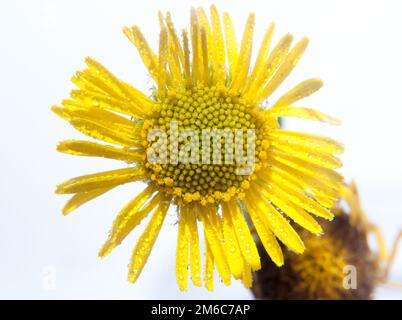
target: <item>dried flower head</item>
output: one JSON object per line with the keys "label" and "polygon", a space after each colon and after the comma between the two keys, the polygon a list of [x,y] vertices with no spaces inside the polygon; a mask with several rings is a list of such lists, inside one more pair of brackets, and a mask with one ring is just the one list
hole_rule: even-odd
{"label": "dried flower head", "polygon": [[[281,268],[275,268],[267,259],[263,264],[262,269],[255,273],[256,282],[252,290],[255,296],[262,299],[370,299],[376,287],[380,284],[386,283],[391,266],[397,251],[399,241],[402,237],[402,231],[398,236],[389,255],[387,254],[381,232],[377,226],[369,222],[360,204],[356,185],[353,181],[350,187],[342,188],[342,197],[347,202],[350,212],[346,212],[341,206],[335,208],[335,220],[330,223],[324,222],[323,227],[326,235],[319,237],[303,232],[302,236],[307,248],[303,255],[295,255],[288,251],[285,255],[285,266]],[[378,241],[378,252],[370,248],[368,241],[368,237],[372,232]]]}

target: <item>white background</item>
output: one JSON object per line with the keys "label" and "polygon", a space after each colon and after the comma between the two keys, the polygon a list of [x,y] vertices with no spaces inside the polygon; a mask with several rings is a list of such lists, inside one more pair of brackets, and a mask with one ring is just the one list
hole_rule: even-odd
{"label": "white background", "polygon": [[[50,112],[50,107],[66,98],[72,86],[69,80],[75,71],[84,67],[83,59],[89,54],[104,64],[118,76],[142,90],[148,90],[152,85],[134,47],[121,32],[122,25],[138,24],[155,49],[158,33],[157,10],[171,11],[178,28],[188,27],[190,7],[202,4],[208,9],[210,1],[0,1],[0,99],[1,113],[0,158],[1,164],[0,193],[0,298],[119,298],[128,299],[151,298],[192,299],[207,298],[251,298],[250,293],[237,283],[227,288],[217,282],[213,293],[192,286],[187,293],[178,292],[174,275],[174,255],[177,229],[174,211],[168,217],[147,265],[137,283],[133,286],[126,281],[127,265],[132,248],[144,225],[135,230],[112,254],[102,261],[96,255],[118,210],[139,191],[141,186],[132,184],[118,188],[66,217],[61,216],[60,209],[67,198],[53,194],[55,185],[68,178],[82,174],[118,168],[121,164],[101,159],[72,157],[56,153],[55,146],[58,140],[81,137],[73,129]],[[314,97],[302,101],[299,105],[318,108],[343,120],[343,126],[335,128],[298,121],[287,122],[287,127],[315,128],[344,142],[346,146],[343,171],[348,179],[355,178],[359,184],[365,209],[372,220],[382,227],[389,247],[398,229],[402,228],[402,154],[401,150],[402,126],[401,86],[402,60],[401,30],[402,26],[400,1],[369,1],[365,0],[327,1],[216,1],[218,11],[230,11],[237,33],[240,37],[248,12],[256,12],[256,39],[258,44],[269,22],[275,21],[277,25],[275,40],[289,30],[297,38],[307,35],[311,43],[303,59],[279,91],[283,92],[304,78],[320,76],[326,84]],[[402,290],[380,288],[376,298],[402,298]],[[402,282],[402,253],[392,271],[392,280]],[[54,275],[55,283],[47,281]]]}

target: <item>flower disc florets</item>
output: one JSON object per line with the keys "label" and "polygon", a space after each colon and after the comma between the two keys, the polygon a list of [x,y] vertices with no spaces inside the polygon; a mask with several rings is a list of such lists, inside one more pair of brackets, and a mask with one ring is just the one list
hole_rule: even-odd
{"label": "flower disc florets", "polygon": [[259,157],[267,144],[262,138],[263,132],[262,122],[256,115],[256,110],[247,105],[245,101],[228,93],[225,88],[209,87],[198,85],[193,88],[171,93],[160,102],[160,112],[150,123],[147,127],[148,145],[148,155],[156,156],[152,162],[148,156],[147,165],[152,180],[156,180],[160,185],[164,185],[179,198],[183,198],[186,202],[199,201],[204,204],[222,199],[229,199],[236,194],[241,196],[242,191],[247,188],[260,161]]}

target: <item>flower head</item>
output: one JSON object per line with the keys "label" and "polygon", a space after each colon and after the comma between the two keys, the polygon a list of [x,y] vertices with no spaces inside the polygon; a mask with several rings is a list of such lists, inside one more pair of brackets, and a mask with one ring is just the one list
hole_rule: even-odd
{"label": "flower head", "polygon": [[343,152],[343,146],[330,138],[280,129],[278,117],[296,117],[336,124],[337,120],[316,110],[293,106],[293,103],[313,93],[322,86],[321,80],[315,78],[304,81],[283,95],[268,110],[263,104],[291,72],[307,47],[308,41],[305,37],[292,47],[293,37],[288,33],[270,50],[274,24],[268,27],[254,65],[251,61],[255,15],[250,13],[240,44],[238,44],[230,17],[225,13],[222,21],[214,5],[209,20],[203,8],[191,10],[190,31],[176,32],[170,14],[159,17],[161,27],[158,52],[153,51],[138,27],[124,28],[124,34],[133,42],[156,85],[150,97],[116,77],[98,62],[90,58],[86,59],[87,68],[72,77],[78,89],[71,92],[71,99],[62,101],[62,107],[53,107],[53,111],[83,133],[108,144],[77,140],[62,141],[58,146],[59,151],[74,155],[104,157],[124,161],[129,164],[125,168],[87,175],[68,180],[57,187],[57,194],[74,194],[63,209],[64,214],[122,184],[142,180],[149,185],[121,210],[114,222],[108,238],[99,253],[102,258],[109,253],[147,216],[153,212],[150,222],[135,246],[129,267],[129,280],[133,282],[137,279],[151,251],[169,207],[173,205],[178,206],[178,235],[176,259],[176,279],[181,290],[188,288],[188,264],[194,285],[202,285],[202,274],[199,232],[199,222],[203,225],[205,244],[205,259],[204,282],[208,289],[212,289],[214,266],[227,286],[232,278],[242,279],[246,286],[251,286],[251,272],[261,267],[260,257],[250,230],[253,225],[270,257],[280,267],[283,263],[283,254],[277,239],[298,254],[304,252],[304,244],[285,216],[315,234],[321,233],[322,229],[312,215],[332,219],[333,215],[329,210],[336,200],[343,177],[335,171],[342,164],[335,155]]}
{"label": "flower head", "polygon": [[[389,255],[387,254],[381,233],[378,227],[369,221],[361,206],[355,182],[350,185],[343,187],[341,192],[342,198],[350,207],[346,210],[339,204],[334,210],[336,217],[332,223],[324,222],[325,235],[320,237],[302,232],[302,237],[306,244],[306,252],[301,255],[295,255],[290,252],[285,253],[285,266],[279,269],[273,268],[272,264],[266,260],[262,267],[256,274],[256,285],[252,288],[256,298],[271,299],[371,299],[377,285],[387,283],[388,275],[398,248],[398,243],[402,237],[402,231],[397,238]],[[368,239],[369,234],[374,234],[379,242],[378,250],[374,250],[369,246]]]}

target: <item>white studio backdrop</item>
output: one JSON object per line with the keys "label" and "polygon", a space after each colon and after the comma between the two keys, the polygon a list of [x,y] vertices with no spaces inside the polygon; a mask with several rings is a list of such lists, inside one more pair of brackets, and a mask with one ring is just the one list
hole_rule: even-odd
{"label": "white studio backdrop", "polygon": [[[214,293],[190,286],[188,293],[181,293],[175,284],[174,261],[177,228],[174,209],[168,216],[146,267],[135,286],[126,281],[127,266],[132,249],[145,224],[135,230],[110,256],[101,261],[97,256],[97,252],[105,239],[115,215],[140,189],[139,185],[132,184],[118,188],[84,206],[66,218],[59,212],[66,198],[54,195],[55,185],[63,180],[86,173],[119,168],[119,164],[109,160],[72,157],[56,153],[55,145],[60,140],[81,136],[50,112],[50,107],[67,97],[73,86],[69,80],[76,70],[84,68],[84,58],[89,55],[100,61],[118,76],[141,90],[147,90],[153,85],[133,45],[127,40],[121,30],[123,26],[137,24],[156,49],[159,29],[157,10],[170,10],[178,28],[188,27],[190,7],[203,5],[207,10],[212,1],[49,1],[16,1],[0,2],[0,92],[1,116],[0,155],[1,167],[0,192],[0,298],[55,299],[65,298],[160,299],[248,299],[252,296],[239,282],[227,288],[216,280]],[[346,144],[343,172],[348,179],[355,178],[360,188],[363,204],[371,220],[379,224],[385,234],[388,247],[402,224],[402,154],[400,140],[402,136],[402,108],[400,99],[402,66],[402,46],[399,33],[402,28],[401,1],[344,0],[340,1],[214,1],[220,12],[229,11],[240,38],[248,12],[256,12],[256,47],[270,21],[277,24],[275,39],[289,31],[298,39],[306,35],[312,40],[303,58],[278,93],[282,93],[300,81],[310,77],[322,77],[325,87],[299,105],[316,108],[343,120],[342,127],[331,127],[303,121],[286,121],[287,128],[318,132],[335,137]],[[375,298],[402,299],[402,290],[380,287]],[[402,253],[393,268],[392,280],[402,282]]]}

